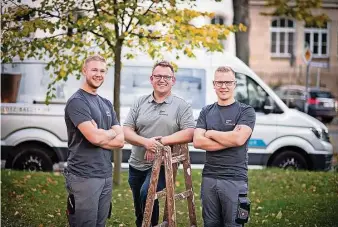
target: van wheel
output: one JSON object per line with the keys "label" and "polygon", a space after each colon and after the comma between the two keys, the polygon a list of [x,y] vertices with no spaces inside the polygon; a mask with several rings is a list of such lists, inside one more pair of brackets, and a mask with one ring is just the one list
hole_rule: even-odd
{"label": "van wheel", "polygon": [[12,168],[15,169],[19,170],[36,171],[52,171],[53,169],[53,163],[50,156],[49,157],[49,152],[47,149],[40,147],[29,145],[24,145],[20,147],[19,146],[19,151],[15,157],[13,159],[12,164]]}
{"label": "van wheel", "polygon": [[308,169],[308,165],[304,157],[300,154],[296,152],[292,151],[284,151],[276,156],[273,160],[271,164],[271,166],[278,167],[285,169],[292,169],[296,170],[301,169]]}

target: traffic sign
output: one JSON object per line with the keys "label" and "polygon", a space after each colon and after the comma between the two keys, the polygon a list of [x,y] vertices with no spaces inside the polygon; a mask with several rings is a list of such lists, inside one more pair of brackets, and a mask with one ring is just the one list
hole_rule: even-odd
{"label": "traffic sign", "polygon": [[306,47],[304,50],[303,56],[303,60],[307,66],[310,62],[311,62],[313,54],[312,53],[309,47]]}
{"label": "traffic sign", "polygon": [[311,68],[312,67],[321,68],[329,68],[329,66],[328,62],[317,62],[313,61],[311,62],[310,63]]}

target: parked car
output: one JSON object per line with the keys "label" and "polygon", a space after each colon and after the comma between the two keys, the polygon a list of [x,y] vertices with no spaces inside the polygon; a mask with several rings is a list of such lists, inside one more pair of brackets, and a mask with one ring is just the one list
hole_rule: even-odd
{"label": "parked car", "polygon": [[331,92],[325,89],[321,88],[316,88],[312,87],[308,89],[308,93],[307,100],[306,99],[305,87],[297,85],[285,85],[279,87],[275,90],[276,94],[281,98],[288,107],[296,109],[303,112],[306,112],[305,107],[307,104],[308,108],[307,113],[312,116],[321,120],[325,123],[330,123],[334,118],[337,114],[337,102]]}

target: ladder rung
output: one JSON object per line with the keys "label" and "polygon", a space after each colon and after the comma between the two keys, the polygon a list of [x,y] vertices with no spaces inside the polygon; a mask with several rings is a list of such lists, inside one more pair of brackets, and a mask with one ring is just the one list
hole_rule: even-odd
{"label": "ladder rung", "polygon": [[[174,195],[174,199],[176,200],[180,200],[185,199],[190,196],[192,195],[192,193],[191,189],[188,190]],[[164,188],[164,190],[157,192],[155,196],[155,199],[158,199],[166,196],[166,191]]]}
{"label": "ladder rung", "polygon": [[173,164],[176,163],[186,160],[186,155],[184,154],[181,155],[172,157],[172,162]]}
{"label": "ladder rung", "polygon": [[166,221],[163,222],[153,227],[164,227],[168,226],[168,222]]}
{"label": "ladder rung", "polygon": [[175,193],[174,199],[177,200],[181,200],[185,199],[193,194],[192,193],[191,189],[190,188],[189,190],[176,194]]}
{"label": "ladder rung", "polygon": [[155,200],[166,196],[166,189],[162,189],[164,190],[157,192],[155,196]]}

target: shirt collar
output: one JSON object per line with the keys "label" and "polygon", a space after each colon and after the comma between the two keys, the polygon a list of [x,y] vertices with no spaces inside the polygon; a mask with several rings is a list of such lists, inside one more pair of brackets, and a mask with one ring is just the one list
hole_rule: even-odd
{"label": "shirt collar", "polygon": [[[173,97],[171,93],[164,101],[164,103],[168,104],[172,103],[173,99]],[[156,102],[154,97],[154,93],[153,93],[149,96],[148,101],[149,103],[154,102]]]}

